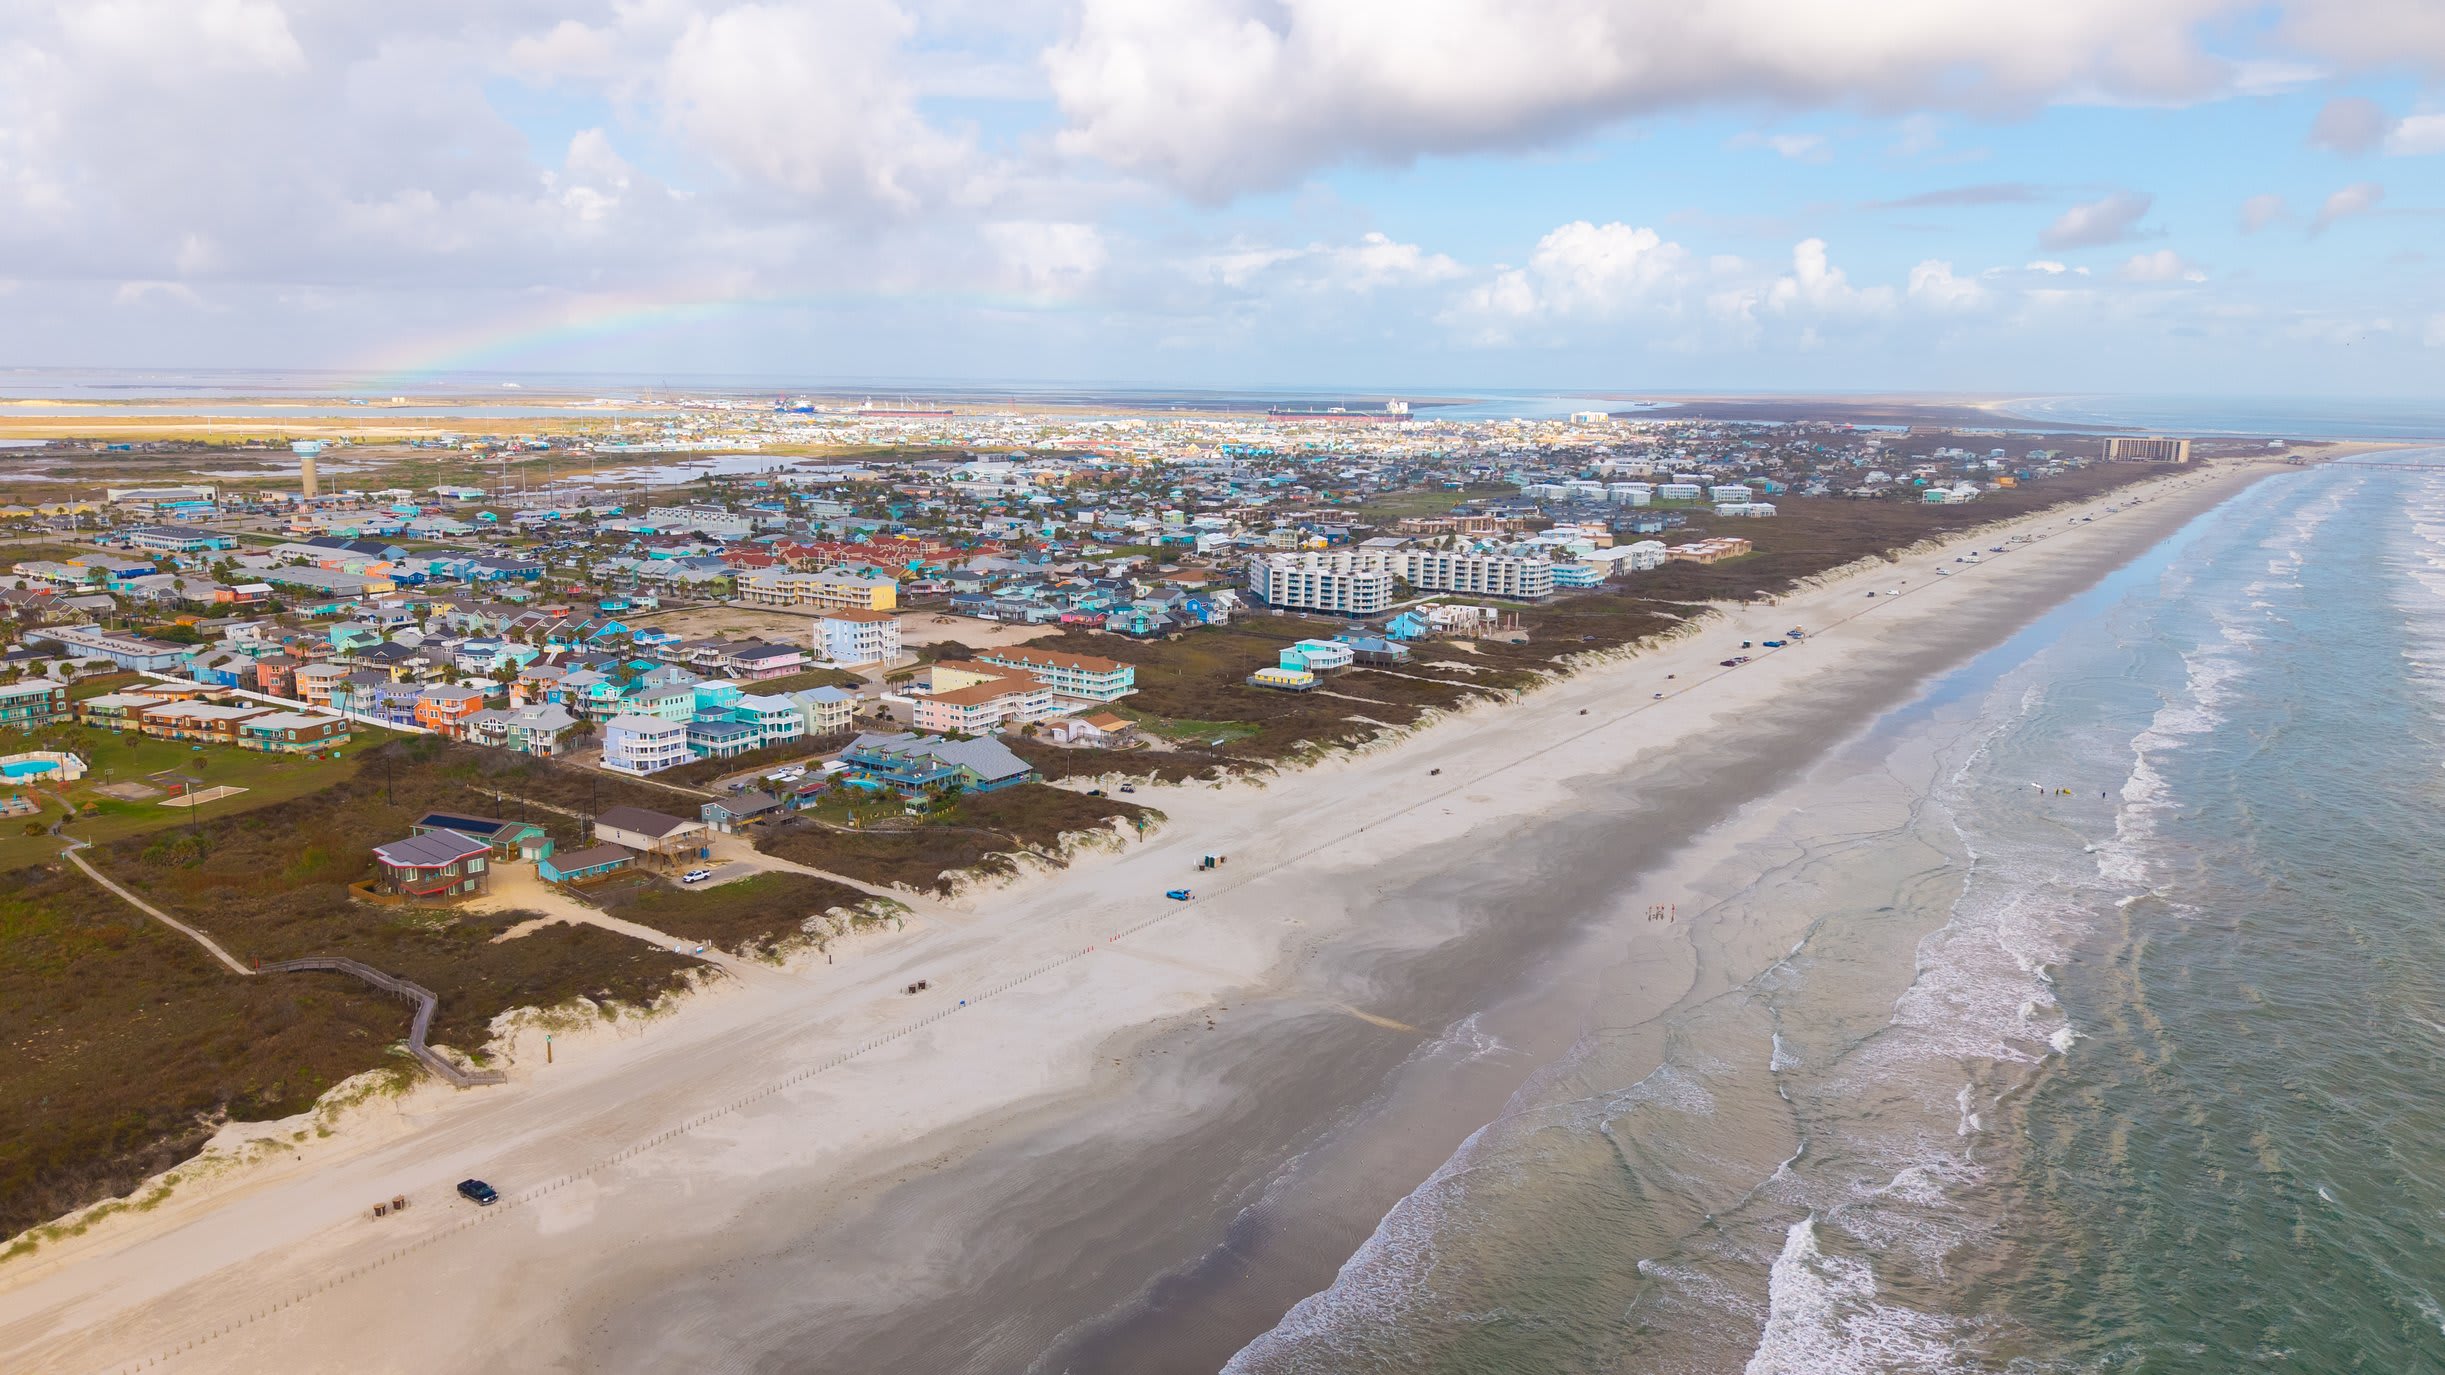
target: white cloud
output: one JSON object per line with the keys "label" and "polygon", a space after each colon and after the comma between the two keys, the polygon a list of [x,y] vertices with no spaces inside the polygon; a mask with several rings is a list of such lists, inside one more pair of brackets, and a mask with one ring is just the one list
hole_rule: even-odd
{"label": "white cloud", "polygon": [[2118,274],[2126,281],[2146,283],[2169,283],[2173,282],[2198,283],[2207,281],[2207,275],[2171,249],[2161,249],[2153,252],[2134,255],[2122,265]]}
{"label": "white cloud", "polygon": [[1528,264],[1539,284],[1539,298],[1549,307],[1564,313],[1611,314],[1676,285],[1687,268],[1688,254],[1679,244],[1664,240],[1654,229],[1612,222],[1599,226],[1583,220],[1557,227],[1540,240]]}
{"label": "white cloud", "polygon": [[153,80],[180,77],[294,73],[306,66],[306,57],[280,6],[267,0],[84,0],[59,7],[60,29],[70,48],[82,59],[109,65],[121,81],[134,74]]}
{"label": "white cloud", "polygon": [[1989,293],[1976,279],[1956,276],[1950,262],[1930,259],[1920,262],[1910,270],[1906,295],[1912,302],[1937,311],[1952,312],[1972,310],[1985,304]]}
{"label": "white cloud", "polygon": [[982,232],[987,243],[998,253],[1005,280],[1031,297],[1046,299],[1076,297],[1092,285],[1107,263],[1109,254],[1104,238],[1094,225],[1077,222],[1009,221],[985,224]]}
{"label": "white cloud", "polygon": [[1834,151],[1825,135],[1814,133],[1794,133],[1766,134],[1747,132],[1733,138],[1732,145],[1740,148],[1763,147],[1788,160],[1812,163],[1823,163],[1831,160]]}
{"label": "white cloud", "polygon": [[2374,182],[2360,182],[2337,191],[2326,199],[2311,224],[2311,233],[2321,232],[2339,221],[2373,211],[2385,195],[2384,186]]}
{"label": "white cloud", "polygon": [[120,283],[113,295],[114,304],[125,306],[139,305],[157,295],[198,310],[210,309],[207,303],[191,286],[181,282],[161,280],[132,280]]}
{"label": "white cloud", "polygon": [[2239,221],[2242,232],[2253,233],[2289,218],[2290,212],[2285,196],[2275,193],[2263,193],[2247,198],[2241,208]]}
{"label": "white cloud", "polygon": [[1074,29],[1044,56],[1055,98],[1068,122],[1060,146],[1213,199],[1292,181],[1310,169],[1353,158],[1386,161],[1547,141],[1643,111],[1730,101],[1888,109],[2015,110],[2075,93],[2150,100],[2190,100],[2227,88],[2233,69],[2199,50],[2194,27],[2237,0],[2072,1],[2044,6],[1983,6],[1920,0],[1875,8],[1746,0],[1692,6],[1673,0],[1449,0],[1425,6],[1383,0],[1083,0]]}
{"label": "white cloud", "polygon": [[723,165],[779,189],[838,205],[864,203],[903,213],[947,199],[967,173],[972,149],[922,119],[896,53],[915,28],[913,19],[886,0],[828,0],[819,5],[746,4],[691,20],[670,51],[662,92],[668,118]]}
{"label": "white cloud", "polygon": [[2445,153],[2445,112],[2407,116],[2394,126],[2385,139],[2385,149],[2388,154],[2417,156]]}
{"label": "white cloud", "polygon": [[2042,247],[2053,250],[2100,246],[2124,241],[2134,236],[2139,222],[2152,206],[2153,197],[2144,193],[2116,192],[2097,201],[2077,205],[2067,210],[2042,232],[2039,240]]}
{"label": "white cloud", "polygon": [[1330,281],[1344,289],[1365,292],[1391,286],[1443,281],[1461,275],[1464,270],[1459,263],[1444,254],[1427,252],[1415,244],[1398,242],[1379,232],[1368,232],[1357,245],[1326,250],[1321,256],[1330,268]]}
{"label": "white cloud", "polygon": [[1312,243],[1302,248],[1238,245],[1197,256],[1186,265],[1191,278],[1234,288],[1251,288],[1270,275],[1307,290],[1335,290],[1364,294],[1390,287],[1423,285],[1451,280],[1466,274],[1463,265],[1446,255],[1394,239],[1379,231],[1369,231],[1353,244]]}
{"label": "white cloud", "polygon": [[1879,313],[1891,309],[1895,299],[1890,287],[1855,288],[1843,270],[1831,263],[1826,241],[1812,237],[1794,246],[1792,271],[1776,279],[1767,292],[1766,305],[1779,313],[1803,309],[1818,314]]}

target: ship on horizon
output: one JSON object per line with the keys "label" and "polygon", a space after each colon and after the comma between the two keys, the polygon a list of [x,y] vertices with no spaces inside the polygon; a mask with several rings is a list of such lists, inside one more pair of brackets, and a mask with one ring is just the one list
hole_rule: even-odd
{"label": "ship on horizon", "polygon": [[1388,400],[1382,410],[1352,410],[1346,407],[1315,407],[1273,406],[1268,408],[1268,417],[1278,419],[1313,419],[1351,423],[1391,423],[1406,422],[1412,418],[1408,404],[1398,399]]}

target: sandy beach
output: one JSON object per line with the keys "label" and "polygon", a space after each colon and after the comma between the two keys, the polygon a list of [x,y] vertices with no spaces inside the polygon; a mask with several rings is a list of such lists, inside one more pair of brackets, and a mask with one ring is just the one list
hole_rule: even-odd
{"label": "sandy beach", "polygon": [[[358,1109],[336,1136],[264,1146],[258,1163],[0,1267],[0,1368],[15,1371],[201,1370],[1212,1370],[1331,1274],[1383,1216],[1593,1017],[1633,1043],[1662,1011],[1740,979],[1789,946],[1791,915],[1699,920],[1770,848],[1777,808],[1814,763],[1934,673],[2003,638],[2270,469],[2216,466],[1975,535],[1760,606],[1727,610],[1685,640],[1601,664],[1512,704],[1479,708],[1354,756],[1269,781],[1139,790],[1169,821],[1148,841],[1084,855],[1068,871],[917,908],[904,930],[860,937],[840,955],[728,982],[661,1018],[559,1036],[547,1066],[539,1029],[518,1037],[508,1087],[454,1094],[432,1089]],[[479,1212],[450,1191],[471,1174],[499,1187],[503,1203]],[[1591,1007],[1588,970],[1629,968],[1628,988]],[[1809,634],[1782,650],[1739,649],[1795,626]],[[377,1221],[367,1209],[397,1194],[413,1206]]]}

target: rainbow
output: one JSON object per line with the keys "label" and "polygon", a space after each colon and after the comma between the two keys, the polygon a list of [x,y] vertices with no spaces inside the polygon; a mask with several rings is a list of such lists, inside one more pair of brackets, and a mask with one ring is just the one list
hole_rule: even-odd
{"label": "rainbow", "polygon": [[369,390],[383,390],[441,375],[506,368],[563,347],[637,337],[766,310],[795,307],[829,308],[883,302],[1047,314],[1063,313],[1080,308],[1076,302],[1031,295],[994,292],[869,290],[802,295],[745,297],[714,292],[609,293],[575,297],[556,297],[506,317],[495,317],[447,334],[423,337],[350,371],[362,375]]}
{"label": "rainbow", "polygon": [[667,329],[721,319],[749,308],[749,303],[731,298],[690,296],[657,298],[638,293],[549,299],[508,317],[494,317],[441,335],[424,337],[350,371],[363,374],[369,389],[381,390],[446,374],[498,368],[569,346],[640,336]]}

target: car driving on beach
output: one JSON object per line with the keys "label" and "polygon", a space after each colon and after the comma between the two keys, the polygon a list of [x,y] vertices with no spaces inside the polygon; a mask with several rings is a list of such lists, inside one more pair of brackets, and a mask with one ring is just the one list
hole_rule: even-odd
{"label": "car driving on beach", "polygon": [[480,1206],[489,1206],[498,1201],[499,1196],[496,1190],[486,1182],[479,1179],[469,1178],[458,1183],[456,1190],[461,1196]]}

